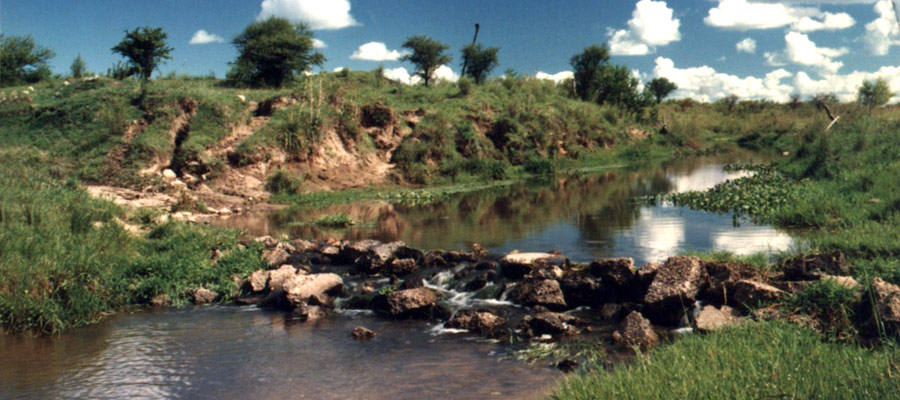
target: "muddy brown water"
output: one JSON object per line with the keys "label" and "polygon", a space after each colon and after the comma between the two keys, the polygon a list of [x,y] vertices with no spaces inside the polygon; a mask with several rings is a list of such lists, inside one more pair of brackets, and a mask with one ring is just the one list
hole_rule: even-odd
{"label": "muddy brown water", "polygon": [[[511,346],[482,341],[471,335],[443,331],[434,323],[419,321],[390,321],[365,313],[342,311],[318,323],[293,322],[287,314],[250,307],[208,306],[118,314],[97,325],[73,329],[58,337],[0,336],[0,399],[89,398],[172,398],[205,399],[241,398],[370,399],[535,399],[545,397],[563,375],[545,363],[529,365],[510,359]],[[226,222],[256,234],[288,235],[294,238],[320,239],[330,237],[357,239],[401,240],[419,248],[465,248],[475,241],[494,251],[534,251],[559,250],[576,262],[605,257],[633,257],[638,265],[686,250],[727,250],[739,253],[785,250],[791,243],[790,234],[768,227],[744,223],[736,226],[732,217],[667,205],[649,206],[632,201],[636,196],[704,189],[737,175],[723,172],[723,164],[747,160],[746,154],[680,160],[661,167],[637,171],[613,171],[540,183],[526,183],[489,191],[460,194],[440,202],[423,205],[368,202],[330,207],[320,210],[243,216]],[[344,211],[363,224],[348,230],[323,230],[307,223],[320,215]],[[379,332],[374,339],[362,342],[351,339],[350,331],[359,324]]]}

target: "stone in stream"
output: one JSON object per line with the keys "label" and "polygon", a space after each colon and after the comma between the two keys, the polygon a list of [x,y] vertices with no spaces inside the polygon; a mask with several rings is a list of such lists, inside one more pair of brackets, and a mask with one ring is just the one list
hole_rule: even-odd
{"label": "stone in stream", "polygon": [[213,302],[219,295],[215,292],[205,288],[198,288],[192,292],[192,296],[194,304],[207,304]]}
{"label": "stone in stream", "polygon": [[261,257],[271,266],[275,267],[286,263],[290,259],[290,255],[294,248],[290,244],[279,242],[272,248],[263,251]]}
{"label": "stone in stream", "polygon": [[485,335],[491,334],[492,332],[506,323],[505,319],[496,315],[492,311],[485,309],[464,309],[457,312],[450,320],[445,323],[445,327],[456,329],[463,329],[468,331]]}
{"label": "stone in stream", "polygon": [[653,279],[642,300],[647,306],[648,316],[656,321],[666,324],[674,324],[679,320],[684,311],[692,306],[705,281],[705,271],[698,257],[670,257],[662,266],[658,268]]}
{"label": "stone in stream", "polygon": [[404,242],[399,241],[381,244],[371,247],[367,253],[356,259],[355,265],[361,272],[369,274],[377,274],[389,261],[393,259],[396,252],[400,249],[406,247]]}
{"label": "stone in stream", "polygon": [[590,264],[590,273],[600,278],[604,286],[616,288],[622,291],[631,291],[636,285],[638,277],[634,265],[633,259],[629,258],[620,258],[599,261],[595,261]]}
{"label": "stone in stream", "polygon": [[567,314],[544,311],[531,315],[525,316],[522,321],[522,331],[525,336],[540,336],[546,334],[552,335],[565,334],[577,334],[577,329],[572,325],[580,322],[577,318]]}
{"label": "stone in stream", "polygon": [[401,258],[403,259],[394,258],[388,265],[386,269],[386,273],[390,275],[402,276],[407,275],[414,272],[419,268],[414,258]]}
{"label": "stone in stream", "polygon": [[362,326],[356,326],[352,331],[351,335],[354,339],[359,340],[366,340],[370,339],[376,335],[374,331]]}
{"label": "stone in stream", "polygon": [[526,275],[530,274],[535,267],[544,263],[547,261],[561,258],[559,255],[535,252],[527,253],[512,252],[508,254],[501,259],[501,271],[503,275],[510,279],[515,280],[523,279]]}
{"label": "stone in stream", "polygon": [[555,310],[561,310],[568,307],[558,281],[550,279],[530,279],[519,283],[510,291],[509,296],[512,301],[516,303],[528,306],[543,306]]}
{"label": "stone in stream", "polygon": [[345,243],[340,247],[339,260],[345,263],[355,263],[357,259],[369,253],[372,248],[381,244],[381,242],[374,240],[362,240],[358,241],[353,241]]}
{"label": "stone in stream", "polygon": [[631,311],[620,324],[618,329],[612,335],[614,341],[621,346],[627,348],[637,347],[644,350],[659,344],[659,337],[653,329],[650,321],[637,311]]}
{"label": "stone in stream", "polygon": [[373,307],[377,311],[386,313],[395,318],[427,318],[431,316],[441,296],[432,289],[424,288],[409,289],[395,291],[383,296],[376,297],[373,303]]}
{"label": "stone in stream", "polygon": [[295,307],[306,304],[331,307],[332,303],[332,296],[340,293],[343,288],[343,282],[339,275],[332,273],[320,273],[318,274],[299,274],[284,282],[283,287],[287,300]]}

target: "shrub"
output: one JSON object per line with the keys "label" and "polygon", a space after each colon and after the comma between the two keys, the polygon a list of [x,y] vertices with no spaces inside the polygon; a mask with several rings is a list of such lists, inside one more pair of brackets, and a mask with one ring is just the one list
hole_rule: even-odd
{"label": "shrub", "polygon": [[538,175],[551,175],[555,173],[555,164],[550,160],[545,158],[535,157],[530,157],[523,165],[525,171],[531,174]]}
{"label": "shrub", "polygon": [[295,194],[299,192],[301,187],[300,180],[292,176],[283,170],[277,170],[274,174],[270,175],[267,179],[265,187],[268,192],[275,194]]}

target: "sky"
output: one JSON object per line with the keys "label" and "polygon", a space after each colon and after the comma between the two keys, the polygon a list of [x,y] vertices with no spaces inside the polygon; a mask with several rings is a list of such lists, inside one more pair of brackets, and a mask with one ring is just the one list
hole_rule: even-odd
{"label": "sky", "polygon": [[627,65],[642,82],[663,76],[679,86],[673,97],[712,101],[734,94],[743,99],[785,101],[793,94],[833,93],[846,102],[853,100],[862,81],[883,76],[895,92],[900,92],[900,27],[892,0],[629,0],[586,1],[490,0],[419,1],[411,0],[93,0],[0,0],[0,32],[7,35],[32,35],[36,42],[57,52],[51,64],[55,72],[65,75],[75,57],[80,53],[91,72],[103,73],[120,57],[109,50],[124,37],[124,30],[141,26],[162,27],[174,52],[160,71],[223,77],[238,53],[230,41],[253,21],[274,15],[309,24],[326,61],[320,70],[371,70],[383,63],[386,76],[413,84],[414,65],[399,60],[404,50],[401,46],[408,36],[425,34],[449,45],[454,60],[439,71],[441,79],[455,80],[460,69],[459,49],[472,41],[475,23],[480,23],[479,44],[499,47],[499,65],[492,74],[499,77],[509,68],[521,74],[559,80],[571,75],[570,58],[591,44],[609,44],[613,63]]}

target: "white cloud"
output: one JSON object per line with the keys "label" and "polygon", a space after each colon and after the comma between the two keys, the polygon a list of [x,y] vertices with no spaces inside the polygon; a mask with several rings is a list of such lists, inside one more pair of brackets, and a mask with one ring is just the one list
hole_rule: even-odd
{"label": "white cloud", "polygon": [[405,68],[401,67],[390,69],[385,69],[382,75],[391,80],[397,81],[407,85],[416,84],[422,81],[418,76],[411,76]]}
{"label": "white cloud", "polygon": [[756,50],[757,43],[754,39],[750,38],[746,38],[736,43],[736,48],[738,52],[745,52],[750,54],[754,54]]}
{"label": "white cloud", "polygon": [[688,68],[677,68],[672,60],[664,57],[657,57],[653,73],[654,77],[664,77],[676,84],[678,88],[674,94],[673,98],[684,98],[689,97],[699,101],[715,101],[733,94],[742,99],[764,99],[776,101],[787,101],[794,88],[782,81],[794,75],[783,69],[778,69],[768,73],[762,78],[749,76],[743,77],[721,73],[708,66]]}
{"label": "white cloud", "polygon": [[372,41],[362,45],[351,55],[351,59],[357,59],[371,61],[397,61],[403,54],[396,50],[388,50],[385,44],[381,42],[376,42]]}
{"label": "white cloud", "polygon": [[313,47],[316,48],[326,48],[328,47],[326,43],[321,40],[316,38],[312,38]]}
{"label": "white cloud", "polygon": [[765,53],[768,64],[774,66],[780,66],[788,62],[800,65],[810,66],[818,68],[822,73],[835,73],[843,66],[843,62],[832,60],[848,53],[846,48],[833,48],[819,47],[813,42],[809,38],[806,34],[795,32],[788,32],[785,37],[786,47],[783,53]]}
{"label": "white cloud", "polygon": [[640,0],[636,5],[632,15],[632,19],[628,21],[628,29],[616,30],[610,30],[608,33],[610,37],[610,50],[612,55],[644,55],[654,52],[656,46],[663,46],[680,39],[680,21],[674,17],[673,10],[667,6],[666,1]]}
{"label": "white cloud", "polygon": [[832,74],[824,75],[820,80],[815,80],[804,72],[798,72],[793,82],[797,92],[805,96],[810,96],[819,93],[834,93],[841,102],[850,102],[856,100],[858,89],[864,81],[882,78],[886,80],[894,95],[891,100],[891,104],[900,101],[900,70],[900,66],[885,66],[873,72],[864,72],[856,71],[844,75]]}
{"label": "white cloud", "polygon": [[349,68],[342,66],[332,69],[334,70],[331,71],[336,73],[341,71],[345,69],[347,69],[349,72]]}
{"label": "white cloud", "polygon": [[746,0],[719,0],[718,5],[710,9],[704,21],[707,25],[725,29],[742,30],[779,28],[789,26],[795,31],[806,32],[821,30],[837,30],[849,28],[855,24],[855,20],[847,13],[835,13],[825,12],[813,7],[793,7],[782,3],[750,2]]}
{"label": "white cloud", "polygon": [[451,82],[455,82],[458,81],[459,77],[450,67],[446,65],[442,65],[435,70],[434,75],[435,80],[443,80]]}
{"label": "white cloud", "polygon": [[194,34],[190,40],[189,44],[200,44],[219,43],[223,43],[225,40],[220,36],[206,32],[205,30],[198,30]]}
{"label": "white cloud", "polygon": [[555,74],[549,74],[541,71],[535,74],[535,78],[541,80],[548,80],[552,81],[557,84],[561,83],[567,79],[573,79],[574,75],[572,71],[562,71]]}
{"label": "white cloud", "polygon": [[[900,27],[897,20],[900,16],[895,15],[895,11],[890,0],[880,0],[874,8],[879,17],[865,25],[865,32],[862,38],[871,54],[878,55],[887,55],[891,46],[900,45]],[[896,9],[900,12],[900,3]]]}
{"label": "white cloud", "polygon": [[329,30],[340,29],[352,26],[359,25],[350,13],[351,6],[349,0],[263,0],[261,4],[261,11],[257,18],[261,20],[272,16],[283,17],[294,22],[303,22],[309,24],[310,28],[317,30],[322,29]]}

